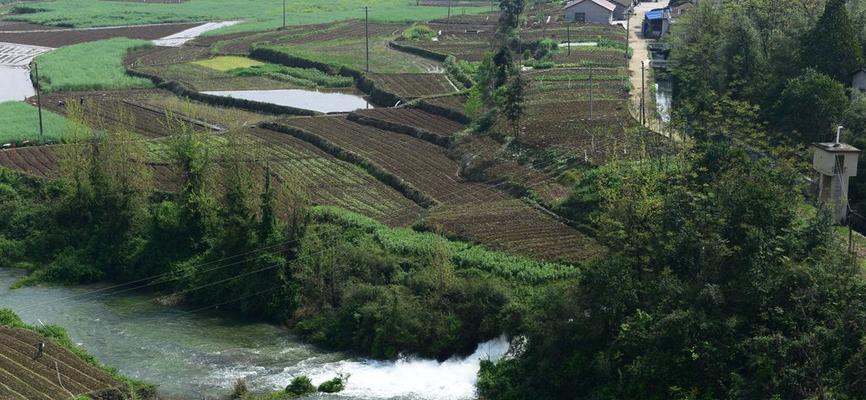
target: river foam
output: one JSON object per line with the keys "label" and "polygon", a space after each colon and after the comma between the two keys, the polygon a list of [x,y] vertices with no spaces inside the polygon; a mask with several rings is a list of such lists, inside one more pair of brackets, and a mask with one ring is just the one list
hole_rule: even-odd
{"label": "river foam", "polygon": [[[464,358],[457,357],[441,362],[426,359],[406,358],[395,361],[347,360],[316,366],[307,370],[301,369],[300,373],[308,375],[315,384],[331,379],[339,373],[350,375],[346,388],[339,396],[357,399],[391,399],[458,400],[475,398],[477,377],[481,360],[498,360],[505,356],[509,349],[509,342],[504,336],[479,345],[474,353]],[[275,389],[284,388],[295,374],[299,373],[296,367],[286,369],[283,374],[271,377]]]}

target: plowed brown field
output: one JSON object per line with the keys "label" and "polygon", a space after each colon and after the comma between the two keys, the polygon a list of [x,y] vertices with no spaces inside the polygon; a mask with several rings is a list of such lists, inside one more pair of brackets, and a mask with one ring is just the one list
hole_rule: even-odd
{"label": "plowed brown field", "polygon": [[[54,344],[41,335],[28,330],[4,327],[0,327],[0,399],[8,400],[57,399],[67,400],[83,394],[96,395],[101,392],[121,387],[120,383],[100,369],[86,362],[68,350]],[[46,343],[43,354],[37,357],[37,347],[41,343]]]}

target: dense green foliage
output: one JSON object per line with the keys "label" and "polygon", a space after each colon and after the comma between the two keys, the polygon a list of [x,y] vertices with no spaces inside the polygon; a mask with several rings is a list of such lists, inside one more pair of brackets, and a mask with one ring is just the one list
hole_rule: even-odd
{"label": "dense green foliage", "polygon": [[[832,141],[837,125],[845,126],[842,140],[862,147],[866,142],[866,127],[863,123],[861,100],[849,101],[852,72],[864,66],[862,50],[866,45],[866,0],[833,0],[802,3],[798,6],[785,7],[759,0],[731,1],[701,2],[675,23],[671,37],[674,92],[674,121],[680,131],[699,137],[706,136],[711,127],[728,126],[729,139],[739,140],[765,152],[777,150],[790,153],[817,141]],[[866,214],[866,178],[861,174],[851,181],[851,200],[859,214]],[[754,141],[754,130],[767,131],[768,135]],[[866,220],[854,222],[861,229],[866,229]],[[800,152],[803,161],[808,163],[807,152]],[[721,134],[717,128],[712,134]]]}
{"label": "dense green foliage", "polygon": [[288,82],[306,87],[348,87],[353,85],[354,81],[352,77],[329,75],[317,69],[288,67],[274,64],[263,64],[229,70],[228,73],[237,76],[265,76],[277,80]]}
{"label": "dense green foliage", "polygon": [[530,320],[523,326],[525,341],[515,358],[483,365],[478,388],[487,399],[545,398],[550,399],[753,399],[863,398],[866,393],[863,383],[866,349],[866,283],[861,270],[846,259],[824,212],[807,212],[799,195],[797,176],[785,161],[751,160],[747,153],[717,141],[672,162],[677,166],[668,168],[658,163],[607,168],[592,173],[576,190],[568,206],[577,215],[587,213],[589,222],[611,250],[611,256],[587,269],[579,283],[541,292],[533,303]]}
{"label": "dense green foliage", "polygon": [[86,362],[95,366],[101,369],[125,385],[123,388],[127,396],[131,394],[133,399],[141,399],[154,398],[156,390],[153,385],[135,380],[122,375],[116,370],[99,363],[93,356],[89,354],[81,347],[73,342],[68,335],[64,328],[54,325],[31,325],[26,323],[10,309],[0,308],[0,326],[30,330],[43,335],[54,343],[68,350]]}
{"label": "dense green foliage", "polygon": [[67,46],[37,57],[35,61],[39,66],[41,80],[39,84],[45,92],[92,90],[126,89],[145,88],[154,86],[149,80],[127,75],[121,61],[128,51],[153,46],[149,41],[120,38],[110,39]]}
{"label": "dense green foliage", "polygon": [[[13,143],[20,144],[26,141],[37,143],[41,141],[40,139],[37,108],[23,102],[11,101],[0,103],[0,144]],[[43,109],[44,142],[57,142],[62,139],[65,128],[64,117]]]}

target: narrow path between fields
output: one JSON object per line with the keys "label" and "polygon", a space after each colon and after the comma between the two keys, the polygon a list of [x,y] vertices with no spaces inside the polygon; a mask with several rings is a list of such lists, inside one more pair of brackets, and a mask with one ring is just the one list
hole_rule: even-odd
{"label": "narrow path between fields", "polygon": [[[630,80],[632,88],[630,94],[631,108],[634,112],[634,116],[639,120],[642,89],[642,61],[645,69],[643,76],[649,74],[651,56],[648,45],[656,40],[643,37],[642,29],[642,23],[647,12],[653,9],[668,7],[669,0],[661,0],[657,2],[641,2],[635,8],[629,22],[630,26],[628,34],[629,47],[632,49],[633,53],[629,63]],[[650,82],[647,81],[644,88],[646,97],[645,100],[647,104],[655,104],[648,98],[651,92],[649,86]],[[675,140],[680,141],[679,135],[673,132],[671,137]],[[647,109],[645,115],[651,115],[656,111]],[[655,130],[648,124],[644,124],[648,129]]]}

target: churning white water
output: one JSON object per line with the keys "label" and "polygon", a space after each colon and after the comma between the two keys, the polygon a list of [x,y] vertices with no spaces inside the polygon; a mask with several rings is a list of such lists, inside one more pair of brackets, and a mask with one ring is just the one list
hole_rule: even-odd
{"label": "churning white water", "polygon": [[[498,360],[505,356],[509,349],[509,342],[504,336],[479,345],[474,353],[464,358],[454,358],[441,362],[426,359],[408,358],[395,361],[382,361],[364,360],[356,361],[346,360],[324,365],[317,365],[304,372],[316,384],[332,378],[339,373],[350,375],[346,388],[340,395],[355,399],[396,399],[453,400],[474,399],[476,393],[475,386],[481,360]],[[292,368],[277,376],[272,377],[276,389],[285,387],[292,378],[292,372],[297,373],[297,369]]]}

